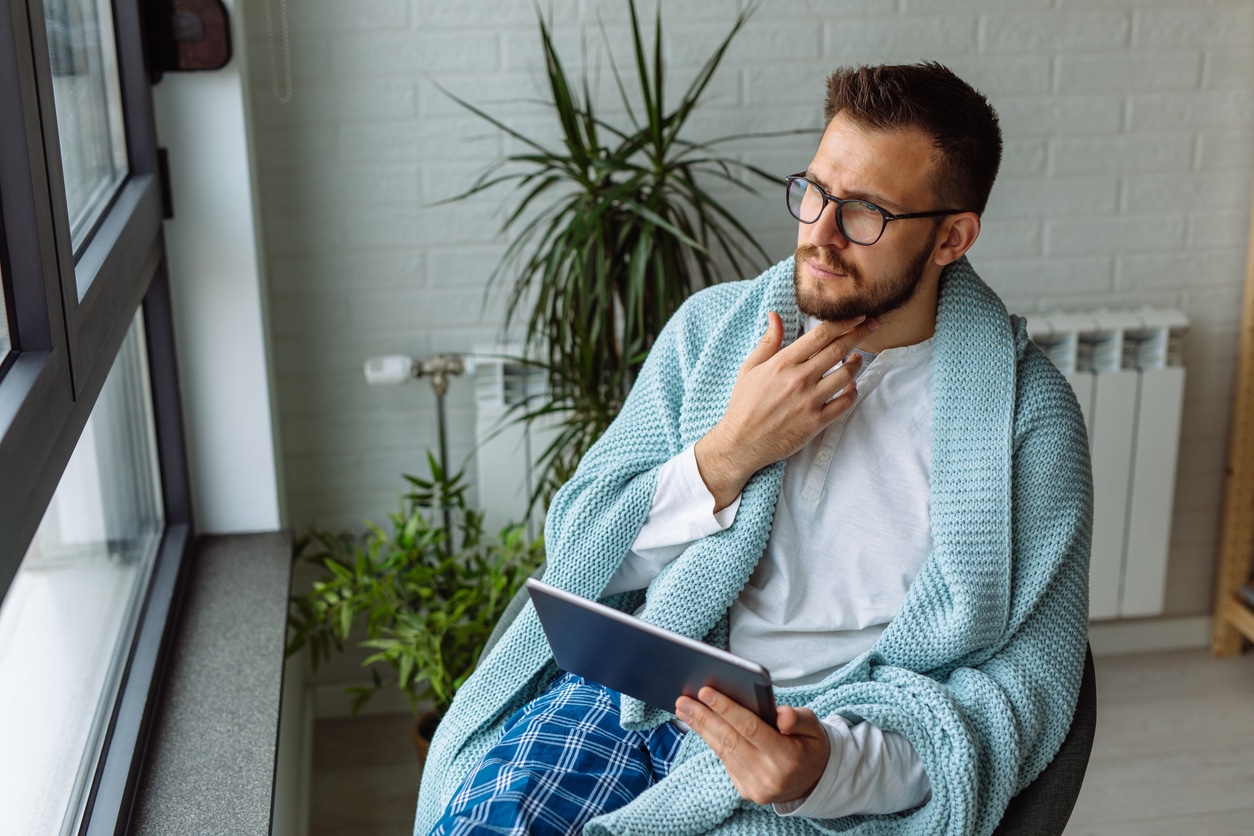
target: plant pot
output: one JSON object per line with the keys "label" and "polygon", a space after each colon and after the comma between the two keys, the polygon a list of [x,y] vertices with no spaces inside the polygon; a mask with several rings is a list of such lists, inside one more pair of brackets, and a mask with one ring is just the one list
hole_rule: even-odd
{"label": "plant pot", "polygon": [[420,768],[424,766],[434,732],[440,720],[441,715],[434,711],[426,711],[416,717],[411,729],[412,739]]}

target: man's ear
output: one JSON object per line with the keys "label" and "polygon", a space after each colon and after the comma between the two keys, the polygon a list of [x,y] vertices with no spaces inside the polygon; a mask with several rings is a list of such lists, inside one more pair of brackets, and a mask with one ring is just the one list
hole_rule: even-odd
{"label": "man's ear", "polygon": [[941,234],[938,238],[932,256],[935,263],[943,267],[959,259],[967,252],[977,239],[981,226],[980,216],[973,212],[964,212],[946,218],[941,228]]}

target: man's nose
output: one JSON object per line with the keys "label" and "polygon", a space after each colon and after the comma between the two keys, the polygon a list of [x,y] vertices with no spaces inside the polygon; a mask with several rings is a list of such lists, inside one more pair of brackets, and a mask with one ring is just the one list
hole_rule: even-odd
{"label": "man's nose", "polygon": [[838,213],[837,204],[829,203],[824,209],[815,223],[809,225],[809,231],[808,238],[811,243],[822,246],[831,246],[841,249],[846,248],[850,243],[840,229],[837,217]]}

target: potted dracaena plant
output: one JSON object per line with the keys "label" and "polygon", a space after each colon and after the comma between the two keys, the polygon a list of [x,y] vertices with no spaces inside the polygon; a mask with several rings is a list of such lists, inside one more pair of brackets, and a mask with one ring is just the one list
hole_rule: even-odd
{"label": "potted dracaena plant", "polygon": [[[780,179],[720,151],[731,140],[802,133],[798,130],[736,135],[699,142],[683,133],[732,41],[754,9],[743,12],[673,106],[668,103],[661,14],[657,11],[651,47],[645,41],[634,0],[629,0],[634,85],[629,84],[610,53],[609,65],[627,120],[618,126],[601,117],[594,103],[587,71],[576,88],[556,51],[550,29],[541,17],[539,28],[550,101],[546,103],[560,127],[561,144],[551,148],[441,87],[446,95],[524,146],[522,150],[504,157],[448,203],[498,188],[513,187],[518,200],[500,226],[509,243],[487,286],[511,277],[505,327],[526,313],[526,343],[534,353],[527,360],[547,370],[550,391],[540,400],[516,406],[513,418],[555,424],[552,439],[538,459],[531,502],[547,501],[617,414],[633,380],[662,326],[691,292],[714,282],[725,270],[738,277],[755,261],[763,266],[770,260],[752,235],[711,193],[707,184],[720,182],[753,193],[747,178]],[[602,38],[609,52],[610,38],[602,26]]]}
{"label": "potted dracaena plant", "polygon": [[483,515],[468,506],[463,471],[449,476],[429,453],[430,479],[405,476],[411,488],[402,498],[402,509],[391,515],[389,530],[369,522],[364,536],[312,530],[297,543],[297,558],[312,563],[322,571],[308,591],[290,597],[288,656],[308,647],[313,670],[342,650],[356,626],[365,629],[361,645],[373,652],[362,663],[370,670],[371,683],[349,688],[354,714],[375,692],[399,686],[415,715],[415,743],[421,759],[436,723],[477,663],[481,650],[512,597],[543,559],[543,541],[527,539],[522,526],[509,526],[497,537],[484,536]]}

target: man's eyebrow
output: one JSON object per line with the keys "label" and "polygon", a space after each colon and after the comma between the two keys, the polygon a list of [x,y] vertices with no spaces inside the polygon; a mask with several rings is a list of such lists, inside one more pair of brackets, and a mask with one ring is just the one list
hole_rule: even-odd
{"label": "man's eyebrow", "polygon": [[[887,210],[892,214],[900,213],[901,205],[881,195],[867,192],[851,192],[841,195],[836,195],[830,187],[807,168],[804,177],[821,186],[825,192],[834,197],[849,200],[859,200],[869,202]],[[894,205],[898,209],[892,209]]]}

